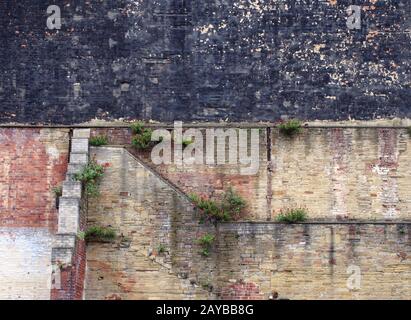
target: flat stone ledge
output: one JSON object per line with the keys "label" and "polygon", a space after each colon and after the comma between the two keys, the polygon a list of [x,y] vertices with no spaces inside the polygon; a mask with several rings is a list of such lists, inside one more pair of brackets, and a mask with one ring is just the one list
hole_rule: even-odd
{"label": "flat stone ledge", "polygon": [[67,174],[70,177],[68,178],[73,178],[74,175],[79,173],[83,170],[84,166],[83,164],[71,164],[71,163],[68,165]]}
{"label": "flat stone ledge", "polygon": [[73,131],[73,138],[88,139],[90,138],[91,130],[89,129],[76,129],[74,130]]}
{"label": "flat stone ledge", "polygon": [[73,248],[75,247],[76,239],[76,235],[70,234],[57,234],[54,239],[53,242],[53,248]]}

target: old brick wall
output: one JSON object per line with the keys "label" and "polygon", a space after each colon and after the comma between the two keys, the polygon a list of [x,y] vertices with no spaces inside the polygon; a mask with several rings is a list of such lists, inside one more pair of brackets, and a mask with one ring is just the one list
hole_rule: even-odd
{"label": "old brick wall", "polygon": [[[289,299],[371,299],[375,298],[394,299],[409,299],[411,295],[411,270],[410,266],[411,232],[409,222],[369,222],[363,223],[323,222],[287,225],[270,222],[225,223],[215,226],[198,224],[198,215],[182,193],[164,181],[125,150],[117,147],[92,148],[99,162],[110,164],[100,186],[102,194],[99,198],[90,201],[89,214],[89,225],[113,226],[120,236],[114,243],[89,243],[87,251],[86,299],[187,299],[206,298],[229,299],[268,299],[274,297]],[[208,258],[201,255],[197,239],[205,233],[212,233],[216,238]],[[349,286],[353,266],[360,271],[360,280],[354,288]],[[158,252],[159,243],[167,249],[164,255]]]}
{"label": "old brick wall", "polygon": [[333,129],[306,129],[304,133],[292,139],[283,139],[274,133],[271,153],[273,166],[272,181],[272,209],[277,209],[289,206],[306,206],[313,218],[328,219],[352,219],[363,220],[378,219],[409,220],[411,207],[410,197],[411,187],[411,138],[405,129],[379,129],[365,128],[353,129],[335,128]]}
{"label": "old brick wall", "polygon": [[[113,243],[89,243],[87,247],[87,268],[85,294],[85,299],[190,299],[207,298],[210,294],[201,288],[191,276],[197,274],[202,267],[190,261],[196,250],[195,240],[202,229],[208,228],[199,226],[193,206],[186,198],[138,162],[124,148],[93,148],[92,153],[96,155],[96,161],[110,164],[100,185],[100,197],[89,199],[88,225],[112,226],[120,237]],[[164,245],[165,253],[160,253],[158,247]]]}
{"label": "old brick wall", "polygon": [[[249,203],[247,218],[254,220],[274,219],[280,209],[300,206],[308,208],[310,218],[330,221],[351,219],[364,220],[374,219],[381,220],[409,220],[411,184],[411,139],[406,129],[388,128],[334,128],[305,128],[302,133],[290,138],[283,135],[275,128],[270,128],[272,139],[267,139],[267,129],[260,129],[259,148],[259,169],[256,175],[240,175],[241,165],[186,165],[154,165],[151,160],[151,152],[128,149],[134,154],[185,193],[196,193],[213,197],[232,185]],[[93,129],[93,135],[107,135],[111,144],[128,145],[131,140],[130,130],[122,128],[114,129]],[[204,155],[206,150],[204,133]],[[227,151],[230,144],[226,143]]]}
{"label": "old brick wall", "polygon": [[[391,225],[377,224],[318,224],[286,225],[270,223],[240,224],[220,224],[218,228],[218,238],[214,254],[219,266],[215,289],[220,290],[223,298],[255,297],[259,294],[261,298],[266,299],[273,294],[282,299],[411,299],[411,229],[410,224],[395,224]],[[352,285],[351,278],[354,268],[358,268],[360,277],[357,285]]]}
{"label": "old brick wall", "polygon": [[[208,121],[213,120],[277,120],[285,116],[313,119],[371,119],[385,117],[409,117],[410,81],[410,2],[406,0],[357,0],[305,0],[257,1],[237,0],[109,0],[96,2],[56,0],[52,2],[21,0],[0,2],[0,38],[2,45],[0,49],[0,122],[80,123],[95,118],[113,119],[126,118],[152,119],[170,121],[175,119]],[[362,14],[361,29],[348,30],[346,9],[352,4],[360,5]],[[46,8],[52,4],[61,8],[62,24],[61,30],[48,30]]]}
{"label": "old brick wall", "polygon": [[89,145],[90,129],[73,129],[70,141],[70,158],[65,180],[62,187],[62,195],[60,198],[60,203],[58,219],[58,228],[53,245],[52,254],[52,262],[54,270],[54,277],[58,282],[53,287],[51,291],[51,298],[54,300],[81,300],[84,296],[84,290],[86,262],[86,244],[84,239],[81,235],[85,232],[87,222],[88,204],[88,195],[86,191],[86,186],[82,182],[77,180],[76,175],[82,172],[89,161]]}
{"label": "old brick wall", "polygon": [[38,300],[46,300],[50,299],[51,263],[51,255],[53,235],[47,228],[9,227],[0,227],[0,255],[1,259],[0,268],[0,300],[18,300],[23,299]]}
{"label": "old brick wall", "polygon": [[0,129],[0,255],[2,259],[0,266],[0,299],[50,299],[51,252],[53,236],[56,231],[57,219],[56,203],[52,188],[62,183],[67,168],[69,145],[69,129],[23,129]]}

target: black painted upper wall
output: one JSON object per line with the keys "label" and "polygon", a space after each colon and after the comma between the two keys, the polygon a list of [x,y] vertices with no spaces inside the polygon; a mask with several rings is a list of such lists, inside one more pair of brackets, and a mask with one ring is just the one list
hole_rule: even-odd
{"label": "black painted upper wall", "polygon": [[[183,120],[275,121],[285,116],[307,119],[371,119],[385,117],[411,117],[410,28],[411,0],[186,0],[75,0],[70,1],[0,0],[0,122],[55,123],[79,123],[95,118],[113,119],[124,118],[154,119],[162,121]],[[349,30],[346,25],[346,10],[349,4],[362,5],[362,26],[360,30]],[[47,7],[54,3],[61,7],[63,22],[61,31],[46,29]]]}

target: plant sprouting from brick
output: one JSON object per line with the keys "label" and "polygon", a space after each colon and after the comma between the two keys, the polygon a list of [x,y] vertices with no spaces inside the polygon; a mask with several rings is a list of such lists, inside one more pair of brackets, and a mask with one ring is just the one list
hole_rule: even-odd
{"label": "plant sprouting from brick", "polygon": [[62,196],[62,186],[56,186],[52,188],[52,192],[54,193],[57,198]]}
{"label": "plant sprouting from brick", "polygon": [[86,241],[107,242],[111,242],[116,239],[116,234],[115,230],[109,227],[96,226],[92,226],[86,230],[84,234],[84,238]]}
{"label": "plant sprouting from brick", "polygon": [[167,250],[165,245],[163,244],[159,244],[157,248],[157,250],[158,254],[162,254],[166,253]]}
{"label": "plant sprouting from brick", "polygon": [[296,119],[293,119],[286,122],[284,122],[278,125],[279,131],[283,134],[290,137],[296,134],[301,133],[302,129],[302,125],[300,121]]}
{"label": "plant sprouting from brick", "polygon": [[140,134],[135,135],[132,139],[132,145],[138,149],[143,150],[150,148],[152,145],[151,136],[152,138],[152,130],[150,129],[143,129],[143,132]]}
{"label": "plant sprouting from brick", "polygon": [[142,134],[144,127],[144,126],[143,122],[139,121],[137,122],[136,122],[130,125],[131,130],[133,134]]}
{"label": "plant sprouting from brick", "polygon": [[293,223],[303,222],[307,219],[308,215],[307,212],[305,208],[291,208],[287,209],[281,210],[276,219],[278,221],[276,222]]}
{"label": "plant sprouting from brick", "polygon": [[106,145],[108,144],[108,140],[107,136],[95,136],[90,138],[89,142],[91,146],[99,146]]}
{"label": "plant sprouting from brick", "polygon": [[224,211],[229,213],[231,217],[238,217],[243,209],[246,207],[246,201],[234,191],[232,187],[230,187],[227,192],[223,195],[222,207]]}
{"label": "plant sprouting from brick", "polygon": [[98,184],[99,180],[104,174],[104,166],[100,165],[94,160],[92,160],[85,166],[81,172],[75,175],[75,179],[84,183],[87,195],[92,196],[99,196]]}
{"label": "plant sprouting from brick", "polygon": [[411,126],[407,128],[407,132],[410,137],[411,137]]}
{"label": "plant sprouting from brick", "polygon": [[197,242],[202,248],[203,249],[199,252],[204,256],[208,256],[210,255],[210,251],[213,245],[215,238],[215,236],[211,234],[208,233],[198,239]]}
{"label": "plant sprouting from brick", "polygon": [[203,289],[208,291],[211,292],[212,292],[213,288],[213,286],[210,280],[203,280],[205,281],[201,281],[200,284]]}
{"label": "plant sprouting from brick", "polygon": [[[207,218],[217,221],[230,221],[234,219],[238,218],[241,213],[246,206],[246,201],[240,196],[230,187],[227,192],[225,192],[219,201],[215,201],[210,199],[206,199],[199,196],[195,194],[191,194],[190,198],[206,217]],[[200,221],[204,221],[203,216]]]}

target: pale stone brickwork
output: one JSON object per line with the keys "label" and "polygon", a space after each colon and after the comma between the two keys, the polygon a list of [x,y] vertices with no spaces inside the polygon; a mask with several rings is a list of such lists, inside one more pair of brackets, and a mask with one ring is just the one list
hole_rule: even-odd
{"label": "pale stone brickwork", "polygon": [[[112,226],[120,237],[113,244],[89,243],[87,249],[87,267],[85,299],[108,299],[114,297],[125,299],[194,299],[209,297],[209,293],[189,278],[193,268],[190,257],[195,255],[193,243],[200,229],[191,203],[183,196],[135,160],[124,148],[92,148],[98,162],[110,164],[100,185],[101,196],[96,199],[89,199],[88,225]],[[166,252],[160,254],[158,248],[162,244]]]}
{"label": "pale stone brickwork", "polygon": [[82,183],[75,179],[75,174],[80,172],[87,165],[89,157],[89,145],[90,129],[74,129],[71,141],[70,163],[67,172],[66,179],[63,184],[62,197],[60,197],[60,202],[58,220],[58,230],[53,243],[52,256],[51,258],[54,269],[58,270],[59,284],[54,287],[51,294],[52,299],[63,300],[81,299],[83,296],[85,265],[85,246],[84,239],[81,239],[80,232],[84,231],[87,212],[87,207],[86,205],[87,197],[82,190]]}
{"label": "pale stone brickwork", "polygon": [[[411,229],[408,223],[379,224],[371,222],[367,224],[311,223],[300,225],[284,225],[271,222],[237,223],[219,224],[217,228],[209,225],[199,225],[197,214],[185,197],[121,148],[92,148],[99,162],[111,163],[101,184],[101,197],[89,203],[89,225],[113,226],[121,237],[113,244],[94,243],[88,246],[87,255],[86,298],[93,299],[113,298],[130,299],[193,299],[206,297],[220,299],[267,299],[271,296],[290,299],[353,299],[390,298],[411,299],[410,249]],[[196,241],[205,232],[215,234],[216,240],[209,257],[199,255],[200,248]],[[359,287],[347,287],[352,272],[351,268],[359,269],[361,274]],[[160,243],[166,248],[166,254],[159,254],[157,249]]]}
{"label": "pale stone brickwork", "polygon": [[[218,239],[215,249],[215,258],[218,262],[217,288],[223,291],[235,281],[255,284],[266,299],[274,291],[280,298],[289,299],[411,299],[411,229],[411,225],[355,224],[323,224],[285,225],[269,223],[265,224],[239,223],[241,224],[220,224],[218,230]],[[353,273],[358,269],[360,273],[359,282],[351,281]]]}

